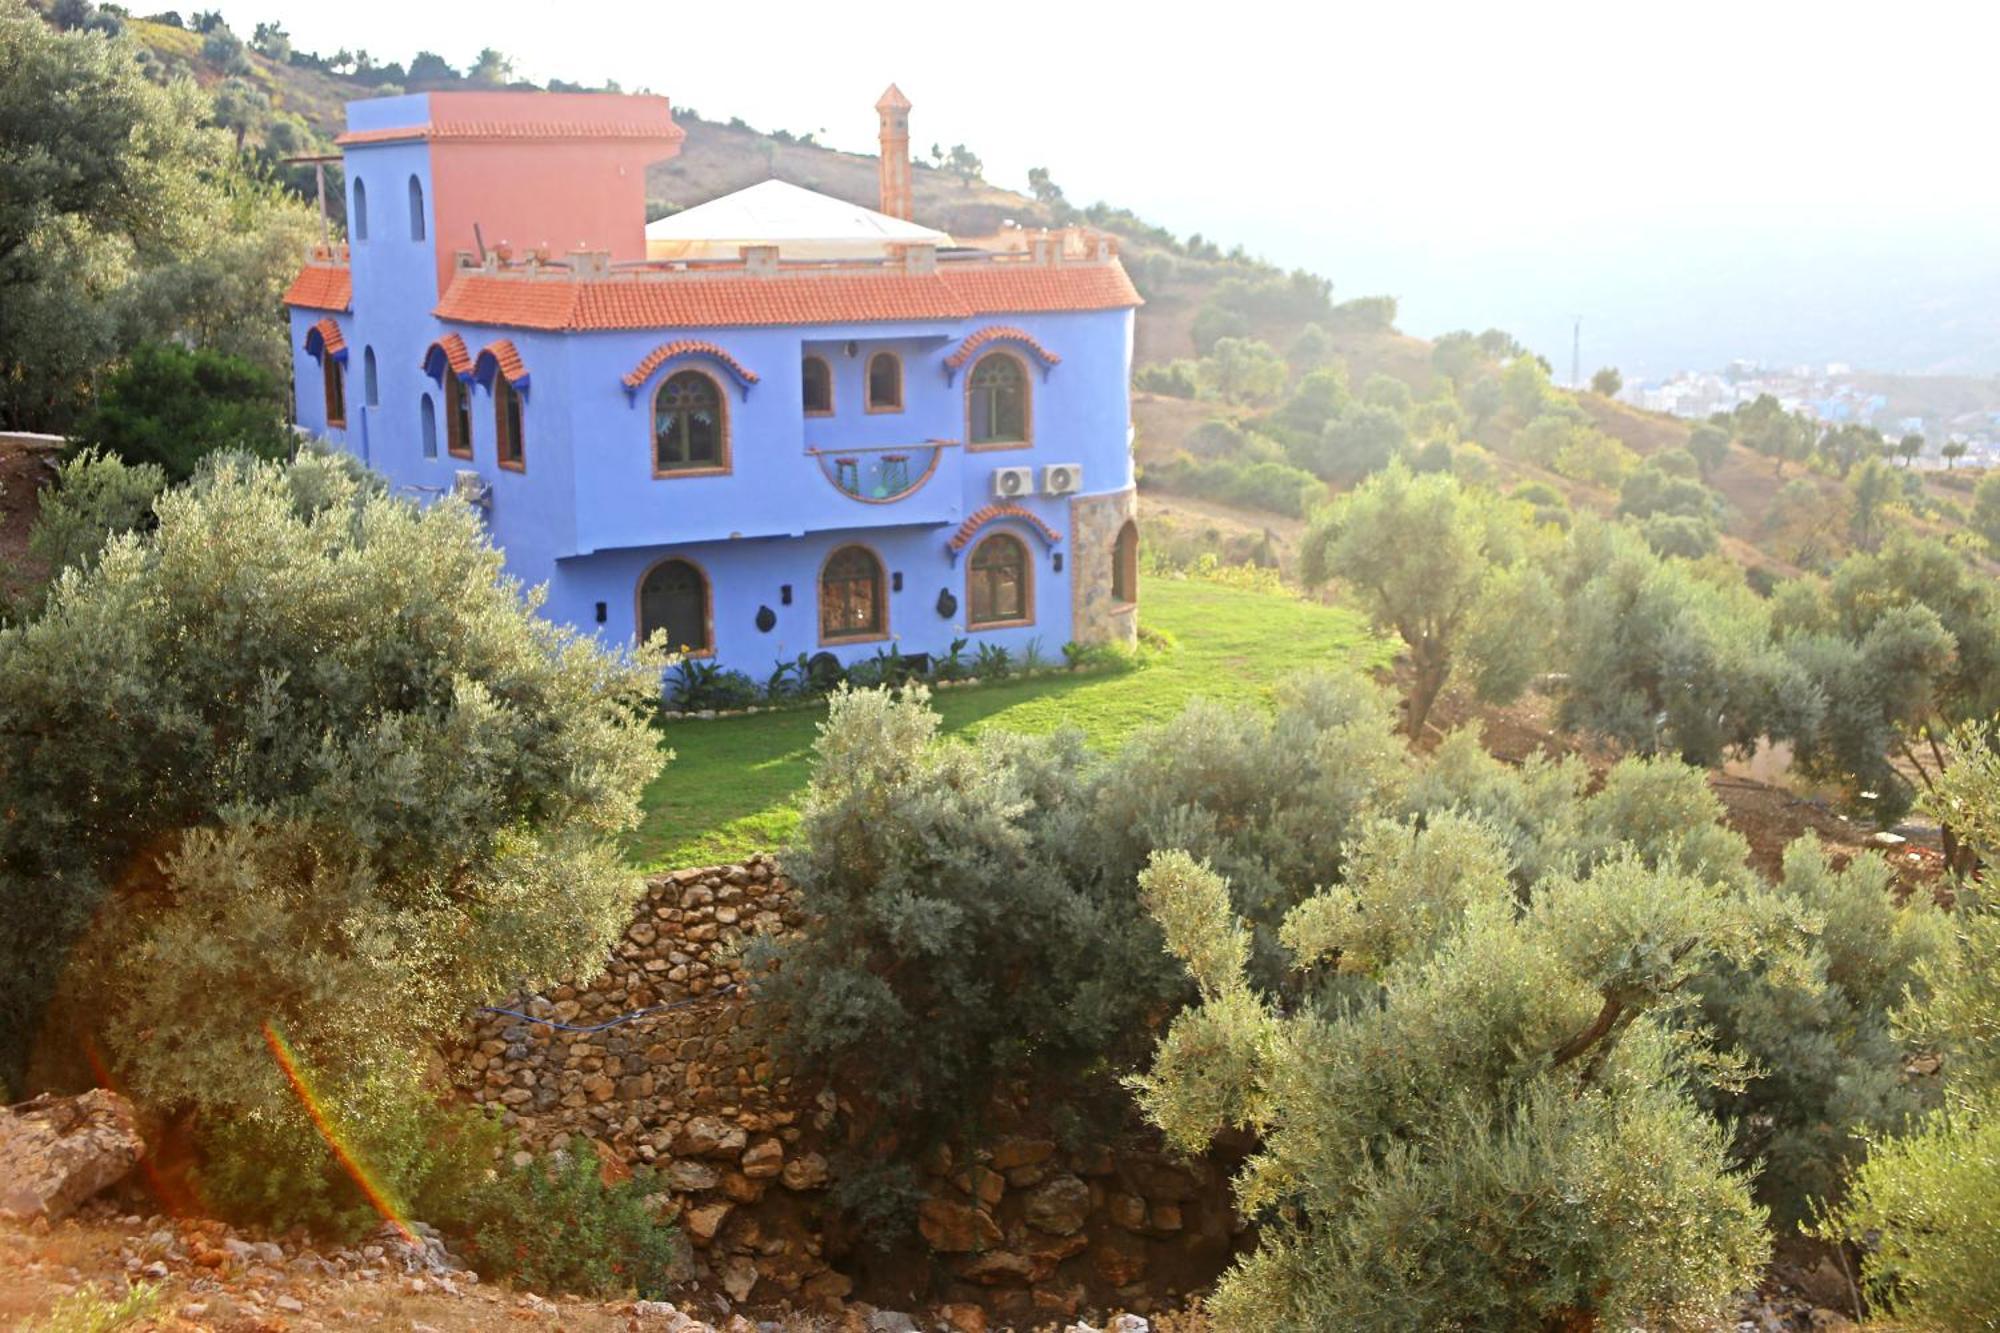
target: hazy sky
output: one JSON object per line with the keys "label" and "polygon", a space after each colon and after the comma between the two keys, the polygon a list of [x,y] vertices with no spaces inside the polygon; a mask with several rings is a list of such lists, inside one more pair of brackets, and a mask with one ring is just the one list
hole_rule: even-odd
{"label": "hazy sky", "polygon": [[[1327,273],[1347,295],[1387,289],[1404,296],[1409,327],[1503,321],[1547,344],[1554,311],[1573,307],[1593,330],[1632,323],[1637,304],[1659,299],[1674,318],[1720,265],[1752,288],[1803,253],[1826,258],[1825,277],[1842,280],[1873,255],[2000,276],[1991,220],[2000,214],[2000,173],[1993,170],[2000,6],[1908,3],[1490,3],[1323,6],[1244,0],[1199,6],[1008,3],[967,6],[629,3],[625,0],[416,5],[405,0],[223,0],[222,11],[241,34],[276,16],[305,49],[365,48],[382,61],[430,48],[463,68],[488,44],[512,55],[521,74],[649,88],[709,116],[815,133],[836,146],[873,150],[875,96],[892,79],[912,98],[914,142],[968,143],[986,161],[989,180],[1020,188],[1029,165],[1046,165],[1074,201],[1114,200],[1184,233],[1195,230]],[[1811,296],[1808,273],[1785,278],[1783,295]]]}

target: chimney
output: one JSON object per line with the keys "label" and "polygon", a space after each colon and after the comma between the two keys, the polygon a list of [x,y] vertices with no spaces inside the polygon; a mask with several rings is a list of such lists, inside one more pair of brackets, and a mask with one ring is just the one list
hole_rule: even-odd
{"label": "chimney", "polygon": [[913,213],[911,187],[908,119],[911,103],[892,82],[877,103],[876,109],[880,118],[879,183],[879,212],[904,220],[911,220]]}

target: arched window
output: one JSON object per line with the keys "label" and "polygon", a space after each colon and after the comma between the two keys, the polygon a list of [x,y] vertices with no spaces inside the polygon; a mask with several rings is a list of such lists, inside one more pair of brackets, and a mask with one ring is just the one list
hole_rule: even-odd
{"label": "arched window", "polygon": [[345,427],[344,367],[342,361],[330,351],[321,355],[326,423],[330,427]]}
{"label": "arched window", "polygon": [[353,213],[351,230],[354,241],[366,241],[368,237],[368,225],[367,194],[364,182],[358,176],[353,183]]}
{"label": "arched window", "polygon": [[831,415],[834,410],[832,377],[828,362],[820,356],[808,355],[802,361],[803,409],[807,416]]}
{"label": "arched window", "polygon": [[726,433],[727,423],[723,396],[715,380],[700,371],[686,370],[666,378],[654,398],[654,475],[688,472],[723,471],[729,467]]}
{"label": "arched window", "polygon": [[883,574],[880,560],[867,548],[859,545],[840,548],[831,555],[822,570],[820,586],[821,639],[826,640],[877,638],[886,634],[886,612],[883,593]]}
{"label": "arched window", "polygon": [[1029,443],[1029,392],[1027,376],[1020,360],[1008,352],[989,352],[976,362],[968,378],[968,442],[973,445],[1016,445]]}
{"label": "arched window", "polygon": [[1127,520],[1117,535],[1112,549],[1111,595],[1114,601],[1127,604],[1137,602],[1138,582],[1138,558],[1139,536],[1135,521]]}
{"label": "arched window", "polygon": [[901,358],[892,352],[882,351],[874,354],[869,358],[867,376],[867,411],[872,412],[895,412],[903,409],[903,379]]}
{"label": "arched window", "polygon": [[709,584],[699,567],[685,559],[667,559],[651,567],[641,580],[638,595],[638,634],[642,643],[656,632],[664,632],[670,649],[686,654],[711,652]]}
{"label": "arched window", "polygon": [[421,396],[420,407],[420,417],[422,456],[433,459],[437,457],[438,450],[437,435],[437,420],[434,400],[428,392]]}
{"label": "arched window", "polygon": [[455,457],[469,459],[473,457],[469,390],[457,374],[447,370],[445,374],[445,385],[447,424],[447,452]]}
{"label": "arched window", "polygon": [[426,226],[424,204],[423,187],[418,177],[414,173],[408,179],[408,198],[410,239],[414,241],[423,241],[426,237]]}
{"label": "arched window", "polygon": [[523,415],[523,401],[519,390],[503,376],[496,374],[493,382],[494,390],[496,434],[496,455],[499,466],[513,470],[525,470]]}
{"label": "arched window", "polygon": [[968,628],[1029,623],[1033,620],[1028,552],[1024,543],[1015,536],[1002,532],[989,535],[974,547],[968,565]]}
{"label": "arched window", "polygon": [[371,408],[379,405],[379,396],[376,358],[371,345],[364,348],[364,405]]}

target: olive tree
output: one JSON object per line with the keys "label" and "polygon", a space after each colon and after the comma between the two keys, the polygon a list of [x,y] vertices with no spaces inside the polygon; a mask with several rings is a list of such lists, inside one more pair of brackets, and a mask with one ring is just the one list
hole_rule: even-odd
{"label": "olive tree", "polygon": [[[342,1087],[415,1078],[421,1048],[472,1004],[528,982],[593,973],[640,888],[618,847],[661,756],[648,722],[658,665],[616,655],[536,614],[537,597],[506,578],[475,514],[450,501],[423,510],[392,496],[351,462],[310,452],[289,465],[228,458],[152,501],[157,526],[112,537],[93,566],[65,569],[36,618],[0,632],[0,959],[0,1025],[12,1069],[39,1028],[53,1055],[88,1037],[149,1107],[223,1120],[287,1115],[292,1100],[265,1044],[268,1022],[310,1068],[338,1071]],[[61,1000],[45,1025],[48,998],[61,978]]]}
{"label": "olive tree", "polygon": [[1620,526],[1582,520],[1575,527],[1557,565],[1561,613],[1552,664],[1561,675],[1559,715],[1563,727],[1600,735],[1638,753],[1673,753],[1695,764],[1713,765],[1731,751],[1750,752],[1764,739],[1799,735],[1813,724],[1820,703],[1803,671],[1768,641],[1768,613],[1738,576],[1655,554],[1639,533]]}
{"label": "olive tree", "polygon": [[[1882,818],[1897,818],[1917,789],[1932,790],[1948,763],[1947,739],[1956,728],[2000,715],[2000,589],[1944,543],[1898,534],[1878,552],[1854,554],[1841,562],[1824,583],[1808,579],[1784,586],[1775,600],[1771,633],[1827,696],[1822,726],[1802,731],[1796,757],[1809,774],[1854,792],[1875,792]],[[1956,868],[1965,869],[1952,824],[1944,825],[1946,849]]]}
{"label": "olive tree", "polygon": [[1547,614],[1547,586],[1528,559],[1533,533],[1528,511],[1442,474],[1413,475],[1401,462],[1394,462],[1316,517],[1302,544],[1301,571],[1310,586],[1336,577],[1354,590],[1377,625],[1398,635],[1409,651],[1413,673],[1406,723],[1410,736],[1421,736],[1434,703],[1462,660],[1470,664],[1482,696],[1501,700],[1517,694],[1538,664],[1540,637]]}
{"label": "olive tree", "polygon": [[[2000,913],[1976,894],[1967,894],[1954,918],[1952,949],[1919,968],[1927,994],[1904,1019],[1913,1040],[1941,1056],[1944,1104],[1905,1137],[1878,1137],[1842,1205],[1822,1229],[1827,1238],[1850,1241],[1862,1249],[1862,1278],[1871,1298],[1903,1327],[1954,1331],[1989,1324],[2000,1305]],[[1953,738],[1954,760],[1924,799],[1933,814],[1962,829],[1969,845],[1990,862],[2000,857],[2000,769],[1990,735],[1967,729]]]}
{"label": "olive tree", "polygon": [[1199,1002],[1174,1018],[1147,1073],[1131,1081],[1147,1114],[1182,1151],[1201,1152],[1224,1130],[1252,1133],[1260,1145],[1237,1179],[1238,1204],[1260,1222],[1258,1247],[1224,1277],[1210,1304],[1223,1327],[1269,1330],[1546,1329],[1689,1323],[1721,1315],[1767,1258],[1762,1212],[1729,1162],[1724,1134],[1682,1088],[1687,1073],[1660,1015],[1705,967],[1745,952],[1747,926],[1728,892],[1693,875],[1618,856],[1588,874],[1545,877],[1520,904],[1500,842],[1459,821],[1418,834],[1407,850],[1373,854],[1358,885],[1305,901],[1285,920],[1284,937],[1301,969],[1329,961],[1365,970],[1377,990],[1364,1004],[1279,1010],[1248,981],[1249,938],[1235,920],[1226,881],[1185,852],[1159,853],[1140,878],[1145,901],[1199,989]]}

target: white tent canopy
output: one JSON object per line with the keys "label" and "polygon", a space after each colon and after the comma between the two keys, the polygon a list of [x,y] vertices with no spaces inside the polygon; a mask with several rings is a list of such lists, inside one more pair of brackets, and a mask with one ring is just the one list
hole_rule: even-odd
{"label": "white tent canopy", "polygon": [[652,222],[646,228],[648,256],[653,259],[734,259],[744,245],[778,245],[782,257],[803,259],[882,257],[890,244],[952,244],[946,233],[773,179]]}

